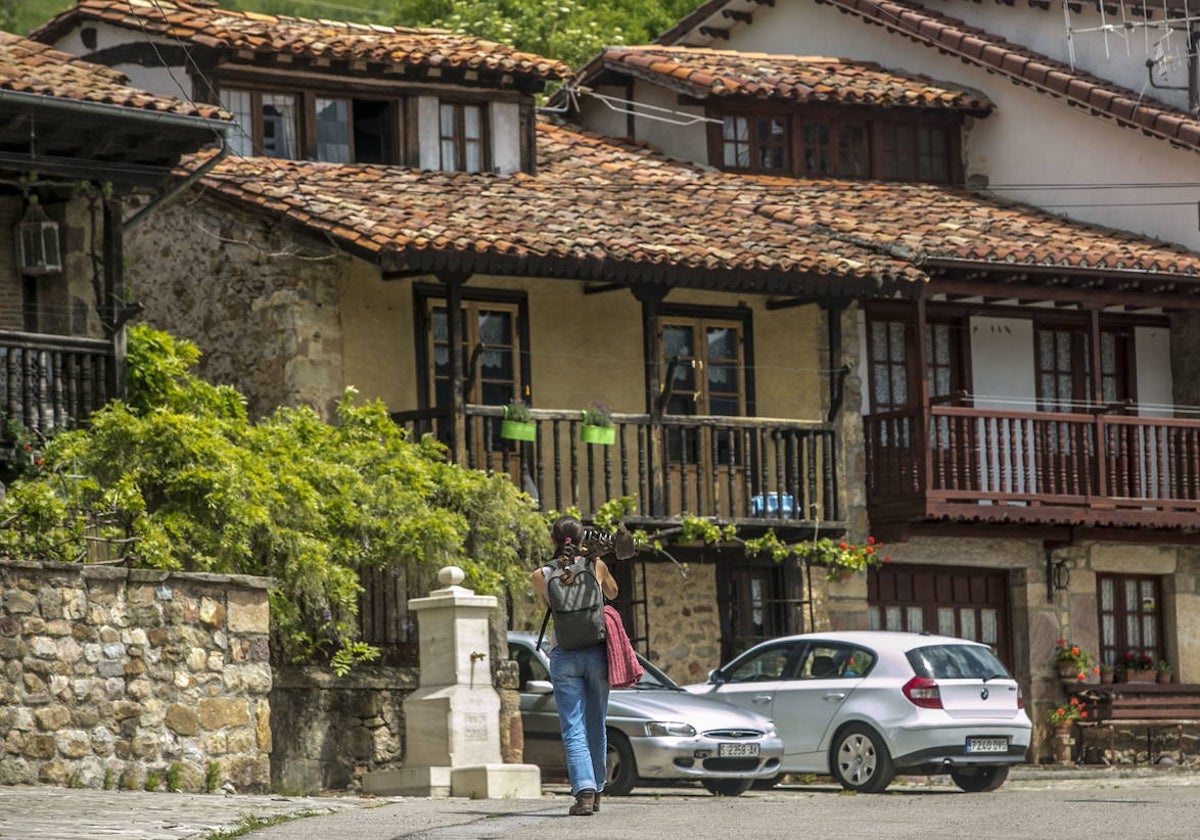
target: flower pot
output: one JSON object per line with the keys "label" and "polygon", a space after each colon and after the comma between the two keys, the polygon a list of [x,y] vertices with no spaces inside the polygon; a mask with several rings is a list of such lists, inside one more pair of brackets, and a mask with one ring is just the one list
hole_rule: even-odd
{"label": "flower pot", "polygon": [[500,432],[502,438],[521,441],[533,441],[536,437],[536,424],[532,422],[526,422],[507,420],[502,420]]}
{"label": "flower pot", "polygon": [[1157,674],[1156,670],[1126,669],[1124,682],[1129,683],[1157,683]]}
{"label": "flower pot", "polygon": [[1114,673],[1111,671],[1106,672],[1102,671],[1099,676],[1099,680],[1101,684],[1112,684],[1114,681]]}
{"label": "flower pot", "polygon": [[1159,671],[1157,674],[1157,682],[1160,684],[1171,684],[1173,675],[1172,672],[1166,671]]}
{"label": "flower pot", "polygon": [[615,443],[615,438],[616,428],[590,425],[584,425],[580,426],[580,440],[585,443],[592,444],[607,445],[611,445]]}
{"label": "flower pot", "polygon": [[1067,662],[1059,662],[1057,667],[1059,676],[1064,682],[1076,682],[1081,671],[1075,664]]}

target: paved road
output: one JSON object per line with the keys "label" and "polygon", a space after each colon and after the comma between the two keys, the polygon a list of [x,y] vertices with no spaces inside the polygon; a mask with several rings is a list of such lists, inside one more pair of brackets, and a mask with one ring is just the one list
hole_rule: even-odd
{"label": "paved road", "polygon": [[906,780],[882,796],[852,796],[830,785],[788,786],[732,798],[714,798],[698,787],[638,789],[632,797],[604,798],[601,814],[585,819],[565,816],[569,800],[565,788],[552,787],[538,800],[473,800],[454,798],[293,797],[115,792],[36,787],[0,787],[0,837],[4,840],[204,840],[215,832],[243,827],[245,817],[296,816],[295,820],[245,833],[247,840],[519,840],[550,834],[556,840],[599,839],[677,840],[681,838],[814,838],[871,837],[880,840],[925,840],[929,838],[1053,840],[1082,836],[1090,840],[1200,838],[1200,774],[1175,771],[1114,771],[1062,772],[1032,770],[1018,773],[995,794],[967,795],[941,781]]}

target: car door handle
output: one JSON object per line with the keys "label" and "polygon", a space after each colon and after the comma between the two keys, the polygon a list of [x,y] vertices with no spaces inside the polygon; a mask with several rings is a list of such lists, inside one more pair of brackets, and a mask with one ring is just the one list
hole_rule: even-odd
{"label": "car door handle", "polygon": [[829,701],[843,700],[847,696],[845,692],[830,692],[823,695],[823,699]]}
{"label": "car door handle", "polygon": [[765,695],[761,694],[753,697],[751,702],[758,704],[763,704],[770,703],[772,699],[772,695]]}

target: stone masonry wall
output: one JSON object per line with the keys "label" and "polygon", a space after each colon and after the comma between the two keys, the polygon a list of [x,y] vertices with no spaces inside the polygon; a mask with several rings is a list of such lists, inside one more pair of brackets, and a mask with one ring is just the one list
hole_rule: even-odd
{"label": "stone masonry wall", "polygon": [[420,685],[417,668],[359,666],[346,676],[338,678],[327,668],[289,666],[277,670],[271,695],[273,756],[272,781],[274,789],[285,794],[312,793],[327,790],[360,790],[362,776],[367,772],[401,768],[404,750],[404,729],[403,700]]}
{"label": "stone masonry wall", "polygon": [[259,417],[283,405],[309,405],[328,417],[344,387],[342,367],[342,332],[338,302],[338,281],[351,262],[326,242],[300,237],[286,224],[205,198],[190,200],[185,197],[155,211],[125,240],[126,282],[131,298],[144,306],[144,321],[195,343],[204,352],[198,370],[205,379],[239,389],[247,398],[251,417]]}
{"label": "stone masonry wall", "polygon": [[268,791],[271,748],[268,579],[254,577],[177,573],[77,564],[0,561],[0,783],[166,790],[171,783],[183,791],[202,791],[230,782],[241,792]]}

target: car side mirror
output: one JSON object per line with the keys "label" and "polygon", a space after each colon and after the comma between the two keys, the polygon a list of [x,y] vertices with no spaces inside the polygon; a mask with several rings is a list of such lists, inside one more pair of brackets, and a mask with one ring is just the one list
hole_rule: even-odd
{"label": "car side mirror", "polygon": [[541,680],[528,680],[524,689],[525,693],[543,695],[547,695],[553,693],[553,687],[551,681]]}
{"label": "car side mirror", "polygon": [[714,669],[708,673],[708,683],[715,685],[721,685],[728,681],[723,673],[720,669]]}

